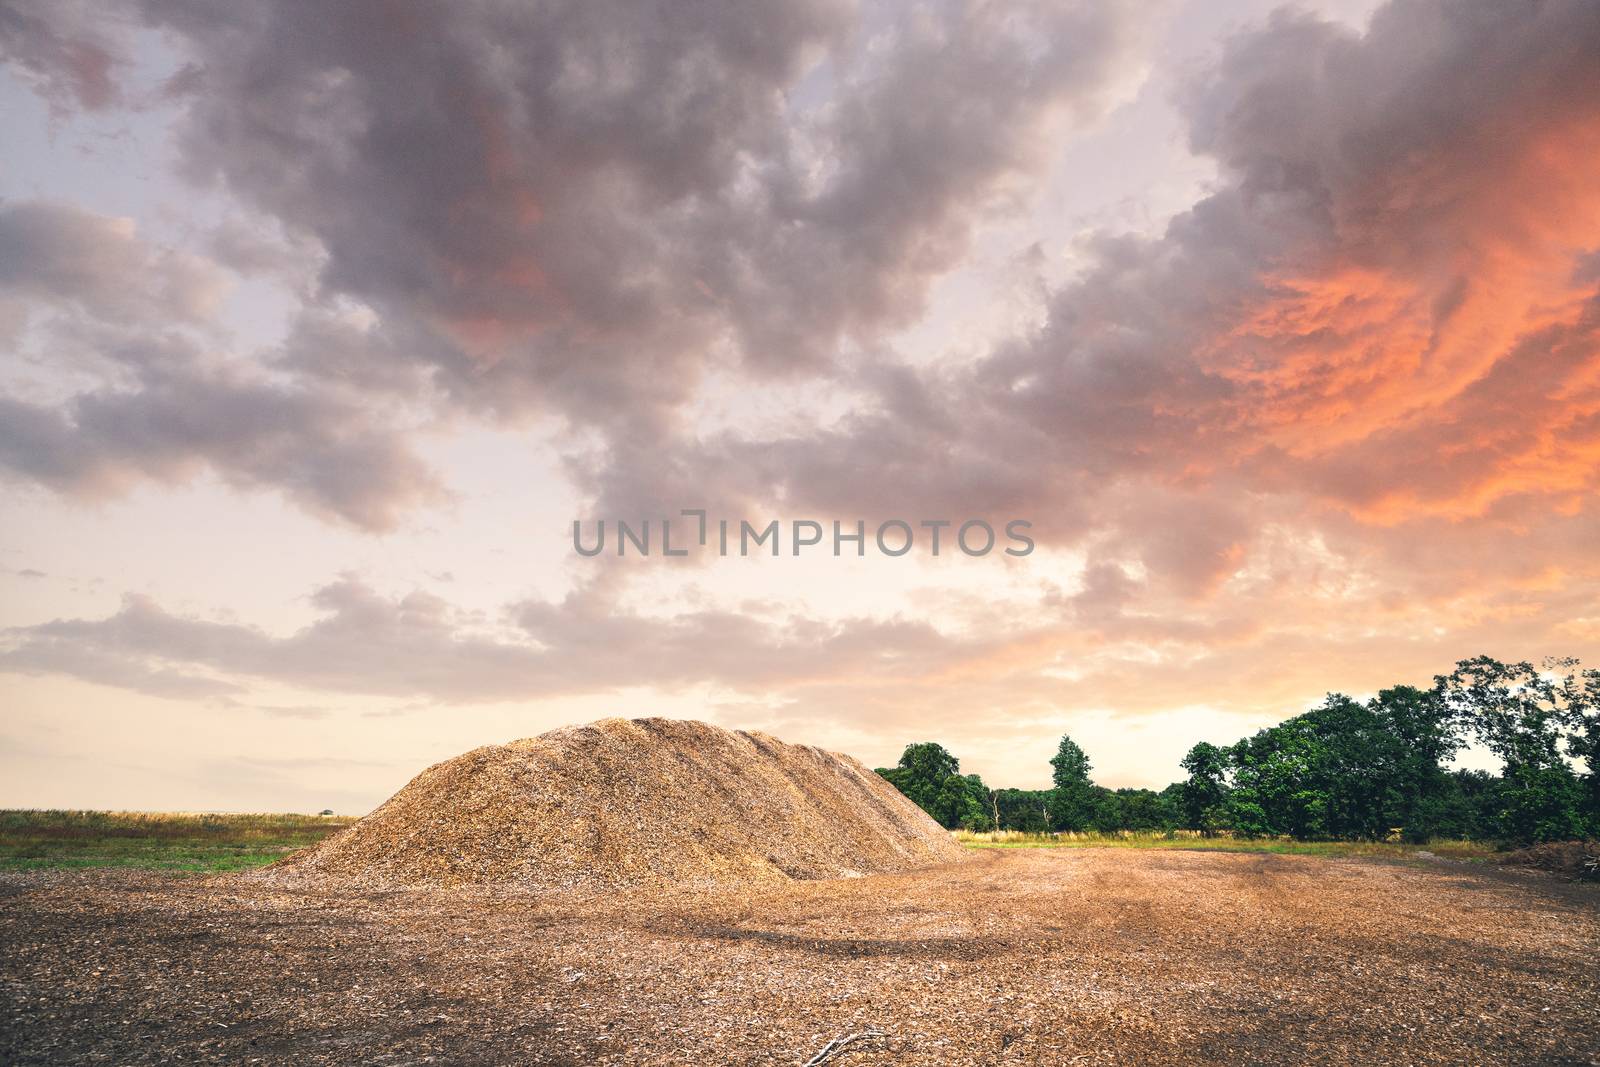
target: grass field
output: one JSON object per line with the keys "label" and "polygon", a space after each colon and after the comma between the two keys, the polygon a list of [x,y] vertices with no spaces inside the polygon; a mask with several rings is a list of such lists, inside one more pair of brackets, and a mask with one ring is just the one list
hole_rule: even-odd
{"label": "grass field", "polygon": [[[261,867],[296,849],[312,845],[356,820],[350,817],[275,814],[120,813],[116,812],[0,810],[0,870],[118,867],[179,872],[216,872]],[[1437,841],[1422,845],[1375,842],[1305,842],[1282,839],[1205,838],[1191,832],[1132,834],[1063,833],[1058,835],[955,832],[956,839],[971,849],[1059,848],[1171,849],[1407,859],[1424,850],[1441,857],[1471,860],[1493,855],[1492,845],[1466,841]]]}
{"label": "grass field", "polygon": [[135,813],[47,810],[0,810],[0,870],[118,867],[179,872],[212,872],[242,870],[265,865],[298,848],[310,845],[355,821],[348,817],[269,814]]}
{"label": "grass field", "polygon": [[1013,831],[980,833],[956,830],[955,837],[966,847],[975,849],[1046,848],[1110,848],[1161,849],[1315,855],[1331,857],[1350,856],[1408,859],[1424,851],[1436,856],[1460,860],[1477,860],[1493,855],[1495,851],[1493,844],[1461,840],[1438,840],[1423,844],[1340,841],[1298,841],[1290,839],[1253,839],[1226,837],[1204,837],[1192,831],[1108,834],[1094,833],[1029,834]]}

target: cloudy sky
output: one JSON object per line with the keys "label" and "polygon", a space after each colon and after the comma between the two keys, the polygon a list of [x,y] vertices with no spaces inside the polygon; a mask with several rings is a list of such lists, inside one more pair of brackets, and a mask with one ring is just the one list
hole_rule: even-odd
{"label": "cloudy sky", "polygon": [[[1193,741],[1228,742],[1322,697],[1429,679],[1464,655],[1600,657],[1600,11],[1593,0],[1159,3],[588,0],[454,4],[23,0],[0,12],[0,806],[366,811],[428,763],[471,747],[614,714],[695,717],[891,762],[906,741],[938,738],[993,783],[1038,786],[1059,733],[1080,739],[1105,785],[1165,785]],[[1030,520],[1035,553],[640,558],[575,554],[571,522],[672,517],[685,507],[749,521]]]}

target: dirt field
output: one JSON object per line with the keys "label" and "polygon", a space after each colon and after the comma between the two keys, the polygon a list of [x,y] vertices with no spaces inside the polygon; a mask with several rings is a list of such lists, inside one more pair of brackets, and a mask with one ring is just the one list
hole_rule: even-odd
{"label": "dirt field", "polygon": [[302,894],[223,878],[185,879],[122,872],[6,874],[0,885],[0,1063],[251,1063],[802,1064],[831,1039],[876,1027],[886,1034],[851,1043],[829,1064],[1214,1063],[1223,1062],[1600,1063],[1600,888],[1441,862],[1406,864],[1293,856],[1085,849],[990,851],[933,871],[715,893],[653,892],[503,896],[429,890],[366,896]]}

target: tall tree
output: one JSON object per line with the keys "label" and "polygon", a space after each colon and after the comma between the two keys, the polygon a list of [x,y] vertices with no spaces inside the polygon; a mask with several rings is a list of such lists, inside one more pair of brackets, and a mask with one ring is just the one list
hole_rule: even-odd
{"label": "tall tree", "polygon": [[1378,727],[1396,743],[1395,762],[1390,768],[1392,817],[1408,840],[1419,842],[1434,836],[1449,836],[1449,824],[1459,822],[1459,785],[1451,780],[1445,766],[1464,744],[1461,727],[1437,692],[1408,686],[1398,686],[1380,691],[1371,705],[1378,719]]}
{"label": "tall tree", "polygon": [[1099,800],[1090,777],[1091,763],[1084,750],[1065,734],[1060,740],[1056,754],[1051,760],[1053,788],[1048,806],[1049,821],[1053,830],[1078,831],[1090,828],[1094,824]]}
{"label": "tall tree", "polygon": [[1582,836],[1588,828],[1584,789],[1565,757],[1564,732],[1572,718],[1561,683],[1549,672],[1541,672],[1528,662],[1505,664],[1484,655],[1458,663],[1453,673],[1435,679],[1440,697],[1473,735],[1503,762],[1497,837],[1520,842],[1567,839]]}
{"label": "tall tree", "polygon": [[1224,808],[1228,798],[1229,788],[1227,780],[1228,756],[1224,750],[1208,742],[1198,742],[1186,755],[1180,765],[1190,773],[1188,779],[1180,785],[1179,799],[1184,827],[1210,834],[1225,828]]}
{"label": "tall tree", "polygon": [[1063,734],[1058,745],[1057,751],[1050,761],[1053,770],[1052,779],[1055,788],[1059,789],[1090,783],[1091,763],[1083,749],[1068,736]]}
{"label": "tall tree", "polygon": [[1563,659],[1550,664],[1560,671],[1559,693],[1560,715],[1567,733],[1567,755],[1583,766],[1582,784],[1587,835],[1600,837],[1600,669],[1580,669],[1577,660]]}

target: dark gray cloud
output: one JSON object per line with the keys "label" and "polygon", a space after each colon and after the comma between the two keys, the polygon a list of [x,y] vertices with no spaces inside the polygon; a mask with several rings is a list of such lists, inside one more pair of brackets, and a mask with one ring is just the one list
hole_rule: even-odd
{"label": "dark gray cloud", "polygon": [[412,507],[444,493],[437,479],[370,410],[326,395],[276,383],[247,365],[209,358],[182,336],[145,336],[137,340],[108,340],[100,353],[113,357],[136,384],[133,388],[103,388],[77,394],[64,405],[35,403],[0,395],[0,469],[62,492],[90,496],[117,492],[140,479],[185,483],[203,470],[238,488],[273,488],[310,512],[372,530],[392,528]]}
{"label": "dark gray cloud", "polygon": [[[1280,715],[1312,698],[1330,677],[1359,693],[1404,680],[1424,684],[1432,671],[1473,649],[1493,648],[1515,659],[1547,654],[1553,634],[1584,642],[1583,619],[1596,594],[1596,578],[1541,587],[1449,591],[1436,601],[1387,606],[1407,627],[1376,629],[1371,621],[1385,612],[1382,589],[1310,590],[1319,580],[1298,570],[1264,578],[1281,596],[1228,588],[1206,612],[1177,601],[1143,603],[1144,582],[1109,564],[1096,564],[1075,593],[1047,591],[1040,604],[1059,611],[1000,632],[941,632],[920,618],[820,620],[761,605],[646,615],[620,601],[610,574],[559,601],[513,603],[494,624],[426,593],[386,597],[356,579],[345,578],[314,593],[318,619],[288,636],[171,613],[146,597],[129,597],[118,612],[99,619],[64,619],[0,633],[0,672],[57,675],[236,710],[314,717],[321,708],[263,706],[247,694],[260,683],[445,704],[531,700],[650,687],[663,691],[710,684],[746,700],[743,716],[796,727],[829,723],[907,736],[939,730],[938,736],[976,743],[995,726],[981,713],[1005,709],[1010,729],[1040,717],[1057,722],[1062,708],[1107,708],[1128,716],[1203,702],[1224,710]],[[1457,613],[1448,632],[1430,625],[1439,610]],[[1340,567],[1328,580],[1359,584],[1363,578]]]}
{"label": "dark gray cloud", "polygon": [[[141,479],[180,483],[205,470],[237,488],[273,488],[315,514],[375,530],[391,528],[405,512],[444,493],[437,480],[411,452],[378,405],[334,390],[313,389],[245,360],[221,355],[204,326],[226,280],[208,261],[150,246],[139,238],[131,223],[48,202],[0,204],[0,295],[15,294],[52,313],[39,321],[38,366],[85,375],[97,383],[53,402],[0,394],[0,470],[58,491],[82,495],[112,494]],[[326,330],[326,351],[337,353],[336,337]]]}
{"label": "dark gray cloud", "polygon": [[[1506,478],[1507,452],[1576,467],[1590,408],[1484,449],[1477,431],[1505,418],[1502,389],[1454,396],[1517,346],[1563,346],[1569,397],[1592,361],[1581,321],[1539,322],[1529,282],[1553,263],[1577,286],[1600,238],[1588,196],[1600,13],[1582,0],[1526,4],[1394,0],[1363,33],[1291,12],[1236,37],[1178,99],[1194,149],[1219,162],[1220,184],[1156,239],[1097,238],[1092,269],[1051,295],[1046,323],[968,367],[911,370],[870,352],[841,363],[839,353],[917,315],[930,281],[951,267],[1010,179],[1035,174],[1055,121],[1094,113],[1125,59],[1131,19],[1113,7],[940,5],[910,14],[822,1],[776,9],[589,4],[376,5],[207,4],[149,0],[146,19],[172,32],[191,62],[170,90],[186,104],[179,137],[190,176],[219,183],[325,253],[321,289],[369,303],[380,315],[370,327],[308,307],[274,365],[310,389],[361,397],[444,397],[481,412],[553,411],[602,434],[604,447],[573,459],[569,472],[605,511],[649,513],[710,497],[732,505],[775,500],[825,513],[1028,514],[1064,543],[1144,522],[1174,493],[1284,493],[1359,512],[1421,500],[1439,509],[1479,507]],[[865,398],[839,422],[793,434],[702,434],[683,410],[707,368],[732,363],[753,375],[820,375]],[[119,314],[121,267],[68,249],[12,283]],[[1128,553],[1200,591],[1244,535],[1219,528],[1211,549],[1138,536]],[[23,248],[36,224],[92,242],[92,223],[31,212],[6,238]],[[1251,514],[1243,501],[1205,505],[1208,517]],[[36,440],[54,432],[36,411],[18,414]]]}
{"label": "dark gray cloud", "polygon": [[248,708],[236,698],[251,683],[265,681],[327,692],[425,698],[443,702],[506,701],[654,686],[669,689],[708,683],[750,690],[802,686],[819,677],[843,675],[891,682],[954,666],[998,648],[997,639],[963,639],[944,635],[925,621],[857,619],[826,621],[780,612],[693,610],[664,617],[643,616],[620,604],[610,578],[579,587],[560,603],[524,602],[507,607],[505,624],[490,626],[429,593],[386,598],[355,578],[345,578],[314,592],[319,619],[285,638],[252,627],[173,615],[145,596],[129,596],[117,613],[106,618],[59,620],[5,632],[0,642],[0,671],[60,674],[162,696],[211,698]]}
{"label": "dark gray cloud", "polygon": [[[735,498],[781,499],[789,512],[1027,515],[1044,541],[1092,545],[1103,560],[1119,556],[1192,595],[1204,595],[1244,560],[1262,521],[1340,532],[1343,549],[1361,555],[1388,544],[1388,525],[1475,516],[1508,535],[1531,516],[1509,500],[1531,494],[1549,522],[1551,504],[1579,508],[1595,487],[1592,445],[1600,417],[1593,279],[1583,272],[1599,242],[1600,6],[1575,0],[1530,4],[1394,0],[1363,33],[1291,11],[1233,39],[1178,99],[1194,149],[1220,164],[1217,186],[1156,238],[1099,237],[1090,268],[1050,295],[1046,322],[967,367],[902,372],[877,364],[848,381],[868,399],[836,424],[788,436],[723,434],[647,459],[656,484],[694,485]],[[586,475],[619,502],[642,483],[631,454]],[[1477,526],[1431,531],[1446,537],[1484,536]],[[1341,512],[1371,523],[1364,531],[1338,521]]]}
{"label": "dark gray cloud", "polygon": [[244,692],[236,682],[209,675],[190,666],[176,668],[165,664],[158,658],[133,654],[128,651],[75,639],[69,632],[40,637],[20,647],[0,652],[0,668],[15,674],[67,676],[98,684],[168,699],[187,700],[229,699]]}
{"label": "dark gray cloud", "polygon": [[[1054,129],[1098,114],[1130,55],[1135,18],[1124,4],[937,4],[912,10],[825,0],[762,8],[738,3],[498,3],[215,4],[149,0],[138,9],[187,59],[165,90],[184,112],[175,132],[186,176],[217,185],[282,226],[285,244],[259,240],[262,226],[226,226],[213,235],[212,253],[241,273],[284,272],[309,244],[320,250],[319,290],[274,366],[306,387],[368,398],[425,396],[493,418],[555,412],[580,431],[600,430],[613,477],[631,460],[633,486],[655,483],[651,460],[683,430],[683,408],[712,366],[757,376],[831,375],[840,347],[865,343],[919,315],[930,282],[959,263],[974,224],[1016,197],[1049,154]],[[26,256],[12,284],[115,312],[133,265],[109,253],[124,238],[83,213],[44,221],[62,262]],[[49,42],[84,37],[91,23],[34,5],[12,28],[12,55],[40,54],[42,92],[82,82]],[[65,444],[79,423],[69,413],[18,412],[33,443]],[[373,526],[371,503],[330,501],[332,486],[308,491],[318,508]],[[356,327],[324,310],[337,297],[355,298],[379,313],[376,325]],[[114,55],[118,23],[94,29]],[[68,454],[55,467],[83,466]]]}
{"label": "dark gray cloud", "polygon": [[205,243],[207,253],[217,262],[243,276],[262,276],[280,280],[297,293],[304,291],[319,262],[320,253],[314,242],[307,240],[296,241],[283,233],[279,227],[263,224],[257,219],[254,225],[237,216],[231,216],[213,228]]}
{"label": "dark gray cloud", "polygon": [[190,321],[208,316],[227,289],[227,279],[212,263],[192,254],[153,247],[140,239],[132,220],[108,217],[65,204],[36,201],[0,201],[0,290],[54,305],[70,305],[98,319],[122,322]]}
{"label": "dark gray cloud", "polygon": [[415,342],[397,338],[383,322],[363,322],[326,310],[306,309],[295,318],[273,361],[274,366],[313,388],[344,391],[355,400],[391,397],[416,398],[427,394],[428,361]]}
{"label": "dark gray cloud", "polygon": [[542,407],[625,434],[658,432],[696,385],[708,356],[723,350],[755,372],[814,372],[830,365],[839,342],[905,322],[918,311],[929,280],[953,266],[1002,180],[1035,164],[1050,117],[1094,112],[1125,55],[1130,20],[1111,5],[941,5],[877,23],[832,0],[771,7],[618,3],[375,5],[189,4],[157,1],[149,13],[188,41],[194,64],[177,83],[191,103],[182,135],[190,174],[213,179],[327,249],[324,289],[368,301],[459,401],[508,414]]}
{"label": "dark gray cloud", "polygon": [[125,11],[88,0],[14,0],[0,8],[0,59],[13,66],[60,115],[78,109],[100,110],[118,103],[122,96],[118,80],[119,69],[127,63],[122,53]]}
{"label": "dark gray cloud", "polygon": [[[69,489],[135,471],[167,478],[217,455],[224,478],[283,487],[310,507],[376,527],[419,499],[417,471],[357,406],[433,397],[464,418],[556,412],[603,439],[568,468],[605,514],[647,517],[720,502],[755,517],[777,501],[791,517],[1032,518],[1039,540],[1082,546],[1090,563],[1083,588],[1050,601],[1083,641],[1217,650],[1192,677],[1218,690],[1255,648],[1309,663],[1318,641],[1262,606],[1361,580],[1366,632],[1338,637],[1344,664],[1363,663],[1409,599],[1446,613],[1478,576],[1536,585],[1555,569],[1590,589],[1600,408],[1594,262],[1600,243],[1600,5],[1585,1],[1392,0],[1363,33],[1291,11],[1234,38],[1176,100],[1193,148],[1218,164],[1216,183],[1157,237],[1097,236],[1086,269],[1049,295],[1045,321],[968,364],[902,365],[875,344],[918,314],[932,281],[961,260],[974,227],[1050,153],[1055,124],[1094,113],[1118,73],[1130,19],[1114,7],[942,5],[897,17],[825,3],[770,8],[588,3],[511,6],[212,4],[151,1],[149,21],[170,30],[192,64],[170,87],[184,109],[179,141],[189,176],[221,187],[324,254],[319,294],[259,378],[162,345],[116,360],[135,389],[86,394],[57,409],[9,400],[0,445],[12,468]],[[872,678],[887,662],[926,672],[968,653],[921,624],[834,623],[699,611],[659,620],[630,615],[599,585],[558,604],[518,605],[506,630],[486,634],[431,598],[389,601],[348,582],[325,593],[322,620],[288,639],[176,618],[137,602],[110,620],[52,624],[17,636],[14,667],[75,641],[115,658],[351,691],[477,699],[713,679],[757,688],[832,670]],[[688,424],[687,404],[709,368],[740,384],[819,379],[861,399],[829,425],[713,432]],[[125,291],[71,249],[122,240],[108,232],[5,276],[13,288],[111,324],[146,314],[182,285]],[[1089,699],[1146,685],[1141,701],[1186,700],[1190,677],[1141,678],[1148,660],[1131,657],[1057,692]],[[1510,594],[1482,610],[1481,634],[1550,632],[1557,608]],[[939,697],[997,701],[1004,684],[1043,701],[1054,680],[1001,674]],[[372,325],[334,313],[342,297],[371,306]],[[182,412],[211,404],[229,417],[195,426]],[[14,247],[55,248],[15,225]],[[83,220],[34,214],[63,232]],[[268,263],[219,244],[232,263]]]}

